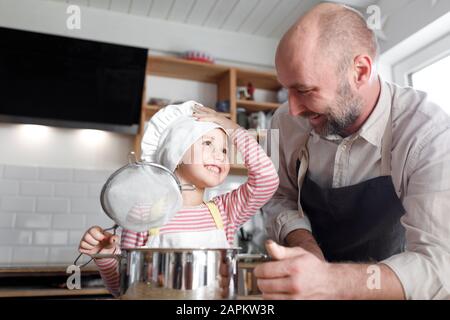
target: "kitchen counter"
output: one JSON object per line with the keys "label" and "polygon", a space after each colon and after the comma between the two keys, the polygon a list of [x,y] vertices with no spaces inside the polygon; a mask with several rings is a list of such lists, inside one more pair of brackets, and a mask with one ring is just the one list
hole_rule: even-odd
{"label": "kitchen counter", "polygon": [[[81,289],[68,290],[66,286],[67,278],[71,275],[66,273],[66,266],[23,266],[0,268],[0,298],[36,298],[81,299],[113,299],[113,297],[104,286],[96,266],[90,265],[81,269],[82,280]],[[237,300],[261,300],[262,298],[256,286],[256,282],[252,273],[253,268],[258,264],[244,262],[239,265],[240,272],[239,276],[244,277],[246,284],[245,294],[237,296]]]}
{"label": "kitchen counter", "polygon": [[81,269],[81,289],[69,290],[66,286],[67,278],[71,275],[66,273],[66,266],[23,266],[0,268],[0,298],[16,298],[21,297],[25,298],[40,297],[55,297],[62,298],[66,297],[77,298],[95,297],[98,298],[108,298],[112,297],[104,286],[95,264]]}

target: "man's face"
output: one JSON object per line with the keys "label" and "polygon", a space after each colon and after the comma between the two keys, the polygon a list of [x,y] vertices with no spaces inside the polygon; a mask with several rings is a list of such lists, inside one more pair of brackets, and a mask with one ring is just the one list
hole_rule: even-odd
{"label": "man's face", "polygon": [[[323,136],[334,134],[345,136],[345,131],[349,127],[356,121],[360,114],[363,106],[363,102],[361,98],[352,88],[349,82],[349,78],[346,72],[337,73],[337,64],[320,58],[317,54],[313,53],[308,47],[304,47],[305,54],[297,48],[289,53],[282,52],[283,48],[277,52],[276,65],[279,80],[283,86],[287,87],[289,94],[289,111],[292,116],[300,116],[308,119],[315,132]],[[283,50],[289,50],[285,45]]]}

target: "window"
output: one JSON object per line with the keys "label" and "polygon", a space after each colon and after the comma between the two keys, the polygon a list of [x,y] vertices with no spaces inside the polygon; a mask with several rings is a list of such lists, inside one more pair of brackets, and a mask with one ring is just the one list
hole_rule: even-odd
{"label": "window", "polygon": [[429,99],[441,106],[450,115],[450,94],[449,90],[450,78],[450,55],[445,58],[438,61],[414,73],[410,74],[410,84],[416,89],[422,91],[427,92]]}

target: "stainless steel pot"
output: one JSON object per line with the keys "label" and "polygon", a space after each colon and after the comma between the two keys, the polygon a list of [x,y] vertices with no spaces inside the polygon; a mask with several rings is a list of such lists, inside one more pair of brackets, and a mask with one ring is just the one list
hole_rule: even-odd
{"label": "stainless steel pot", "polygon": [[263,255],[238,255],[238,248],[210,249],[137,248],[133,249],[122,249],[121,255],[96,255],[96,258],[114,257],[119,260],[120,283],[120,298],[137,300],[146,299],[162,299],[209,300],[236,299],[238,294],[238,259],[246,259],[263,258]]}

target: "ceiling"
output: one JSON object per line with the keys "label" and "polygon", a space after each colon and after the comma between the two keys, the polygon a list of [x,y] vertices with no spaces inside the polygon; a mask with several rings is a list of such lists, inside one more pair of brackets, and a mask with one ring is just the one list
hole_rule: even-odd
{"label": "ceiling", "polygon": [[[313,5],[323,1],[317,0],[49,0],[51,1],[62,2],[99,9],[144,17],[197,26],[214,29],[254,35],[269,38],[280,38],[293,22],[303,13]],[[334,0],[334,2],[344,3],[361,9],[365,13],[365,7],[378,2],[378,0]]]}

